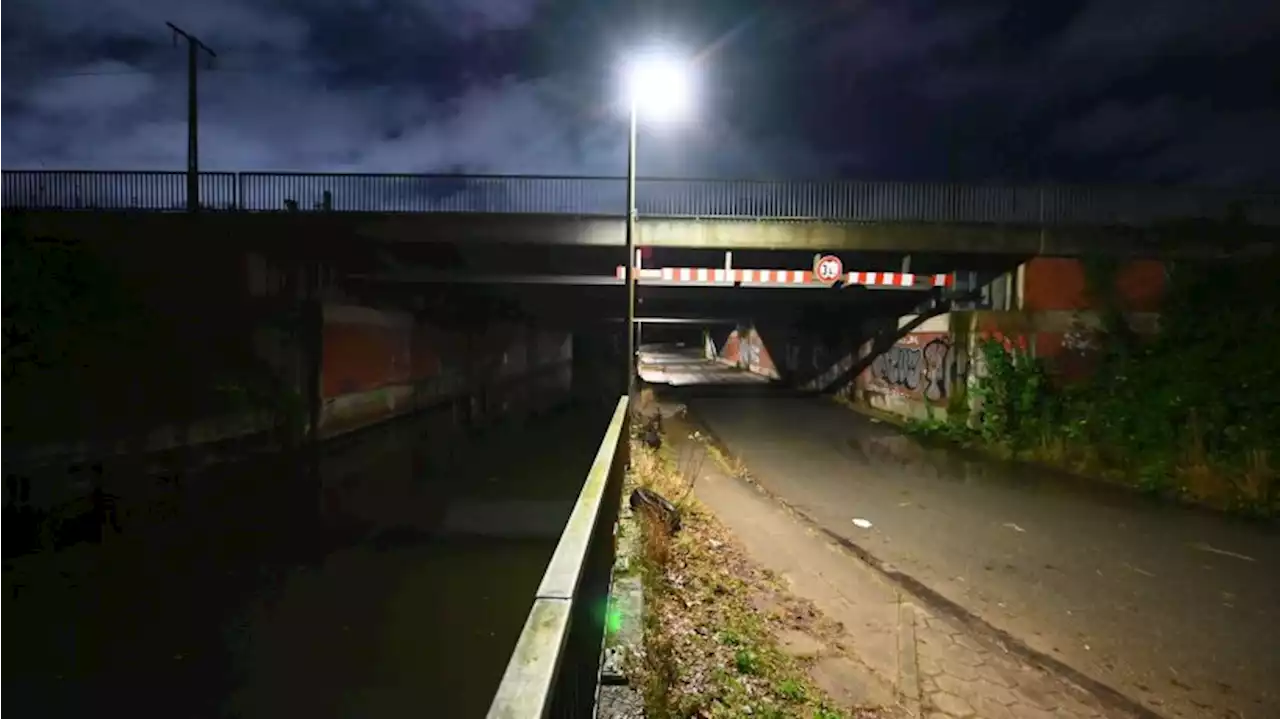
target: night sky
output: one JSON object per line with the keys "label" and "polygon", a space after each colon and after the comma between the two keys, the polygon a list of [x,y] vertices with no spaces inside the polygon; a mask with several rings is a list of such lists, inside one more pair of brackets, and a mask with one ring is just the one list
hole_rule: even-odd
{"label": "night sky", "polygon": [[449,0],[6,0],[3,27],[3,159],[5,168],[182,169],[185,165],[185,50],[173,45],[166,19],[197,35],[220,54],[213,70],[202,75],[202,169],[622,175],[625,169],[625,123],[618,110],[617,71],[629,47],[659,42],[699,58],[697,115],[683,124],[649,129],[641,137],[640,172],[645,175],[994,181],[1136,181],[1276,184],[1280,179],[1280,3],[1275,0],[1146,0],[925,2],[917,0],[801,0],[768,2]]}

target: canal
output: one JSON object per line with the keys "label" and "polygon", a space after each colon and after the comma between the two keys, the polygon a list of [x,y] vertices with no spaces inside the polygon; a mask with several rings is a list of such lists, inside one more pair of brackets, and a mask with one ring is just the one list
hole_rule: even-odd
{"label": "canal", "polygon": [[183,509],[154,527],[61,548],[5,557],[5,704],[23,716],[66,717],[118,712],[135,717],[483,717],[522,625],[541,576],[606,428],[616,398],[601,394],[464,437],[433,416],[401,420],[326,447],[310,473],[295,459],[276,454],[220,465],[183,478]]}

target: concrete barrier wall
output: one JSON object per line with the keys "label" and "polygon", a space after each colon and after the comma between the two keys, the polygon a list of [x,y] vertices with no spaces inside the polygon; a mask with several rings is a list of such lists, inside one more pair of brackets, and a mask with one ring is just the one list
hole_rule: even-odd
{"label": "concrete barrier wall", "polygon": [[780,375],[769,350],[755,327],[740,327],[729,334],[727,340],[723,343],[718,355],[719,361],[767,377],[778,379]]}

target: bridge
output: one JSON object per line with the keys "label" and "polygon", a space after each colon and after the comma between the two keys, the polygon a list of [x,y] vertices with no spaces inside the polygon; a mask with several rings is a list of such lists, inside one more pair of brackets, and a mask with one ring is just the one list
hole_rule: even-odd
{"label": "bridge", "polygon": [[[6,219],[28,234],[121,240],[120,260],[157,283],[167,312],[191,315],[187,338],[210,336],[214,321],[238,324],[255,344],[284,312],[301,317],[295,344],[279,343],[264,360],[283,368],[305,368],[289,380],[305,399],[312,437],[437,408],[454,423],[522,401],[513,389],[499,398],[497,387],[528,388],[577,361],[579,371],[613,363],[605,331],[578,332],[588,316],[619,322],[615,253],[576,251],[578,247],[622,248],[626,182],[620,178],[266,173],[204,173],[199,176],[201,212],[188,212],[184,172],[4,171],[0,198]],[[1280,195],[1247,190],[824,182],[643,179],[638,186],[639,244],[662,247],[969,256],[935,261],[928,274],[888,271],[889,261],[850,268],[848,283],[906,290],[938,289],[931,312],[984,282],[957,284],[958,266],[972,274],[986,255],[1012,266],[1033,255],[1104,253],[1166,257],[1226,254],[1231,243],[1275,242],[1280,226]],[[620,397],[546,569],[492,702],[491,717],[592,716],[602,661],[603,624],[598,613],[609,596],[630,418],[628,399]],[[920,327],[897,321],[920,304],[919,292],[879,292],[876,312],[851,310],[859,293],[799,292],[799,288],[821,289],[798,264],[645,268],[638,279],[655,284],[642,310],[670,323],[736,324],[734,347],[775,338],[778,358],[803,352],[812,368],[795,361],[797,376],[838,359],[817,354],[813,328],[794,322],[801,306],[823,309],[851,334],[850,344],[873,343]],[[530,316],[519,323],[471,316],[474,330],[440,331],[438,315],[455,314],[470,296],[446,297],[425,309],[420,290],[388,287],[396,277],[419,283],[459,281],[458,276],[434,276],[418,245],[471,243],[514,270],[546,248],[509,246],[562,245],[557,273],[524,280],[565,286],[536,292],[506,288]],[[295,251],[335,239],[347,249],[396,242],[403,254],[389,270],[358,253],[270,252],[273,239],[284,238]],[[998,310],[1056,317],[1060,307],[1013,303],[1028,285],[1052,285],[1053,275],[1003,283]],[[773,294],[756,302],[691,294],[710,286]],[[444,373],[440,367],[517,372],[493,379]],[[131,377],[162,373],[168,356],[128,368]],[[514,284],[513,274],[466,277],[482,284]],[[328,292],[377,279],[379,292]],[[492,330],[507,337],[492,346],[471,340]],[[832,370],[856,378],[860,366],[838,360]],[[695,300],[701,315],[678,317]],[[324,353],[326,346],[363,351]],[[495,253],[484,242],[509,245]],[[1036,327],[1058,332],[1048,319]],[[601,371],[620,383],[619,371]]]}
{"label": "bridge", "polygon": [[[1230,226],[1232,243],[1274,242],[1280,223],[1280,192],[1213,188],[1041,185],[1037,186],[835,181],[805,182],[642,178],[637,183],[638,245],[658,247],[927,252],[940,251],[991,254],[1222,254],[1222,238],[1207,237],[1209,228]],[[307,227],[389,241],[505,242],[591,246],[621,246],[626,190],[624,178],[478,175],[205,172],[198,177],[201,225],[217,232],[252,229],[266,231]],[[123,223],[141,231],[169,232],[191,227],[186,212],[187,175],[179,171],[19,171],[3,172],[3,208],[64,231],[91,233],[104,222]]]}

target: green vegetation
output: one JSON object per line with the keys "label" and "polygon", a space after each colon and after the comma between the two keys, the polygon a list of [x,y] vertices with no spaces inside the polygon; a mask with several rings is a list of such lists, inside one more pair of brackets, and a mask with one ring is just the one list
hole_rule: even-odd
{"label": "green vegetation", "polygon": [[[1043,461],[1111,478],[1151,492],[1247,514],[1274,516],[1280,508],[1280,486],[1276,464],[1280,448],[1280,337],[1274,333],[1280,318],[1280,267],[1274,260],[1244,264],[1176,267],[1171,273],[1159,335],[1142,341],[1129,329],[1114,298],[1100,291],[1094,294],[1103,308],[1102,326],[1094,339],[1099,365],[1089,381],[1068,385],[1055,381],[1050,367],[1013,346],[993,340],[980,341],[976,366],[985,369],[971,388],[977,409],[972,416],[955,415],[950,424],[933,420],[911,424],[917,433],[995,449],[1012,456]],[[1110,268],[1095,262],[1089,269],[1095,285],[1111,287]]]}

